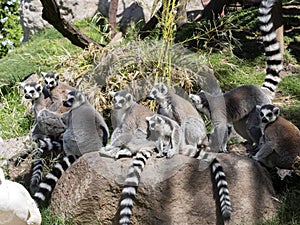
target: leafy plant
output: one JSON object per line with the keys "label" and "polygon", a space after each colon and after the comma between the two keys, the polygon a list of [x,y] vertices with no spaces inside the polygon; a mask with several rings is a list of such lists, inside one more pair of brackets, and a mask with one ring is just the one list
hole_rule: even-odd
{"label": "leafy plant", "polygon": [[20,22],[19,11],[19,1],[17,0],[4,0],[0,1],[0,31],[1,29],[0,38],[0,58],[4,56],[8,53],[10,52],[16,47],[20,46],[21,39],[22,35],[22,30]]}

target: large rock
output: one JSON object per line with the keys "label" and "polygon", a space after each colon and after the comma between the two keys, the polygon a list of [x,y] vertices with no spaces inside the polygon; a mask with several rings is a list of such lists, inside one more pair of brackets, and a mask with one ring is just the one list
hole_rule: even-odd
{"label": "large rock", "polygon": [[[43,29],[51,26],[47,21],[43,20],[42,16],[42,12],[43,8],[40,0],[28,0],[26,1],[24,0],[20,2],[20,14],[21,22],[24,34],[23,35],[23,41],[27,41],[30,36],[34,34]],[[71,22],[84,19],[84,18],[93,16],[97,11],[99,3],[99,0],[87,0],[81,1],[65,0],[63,1],[57,1],[60,11],[62,17]]]}
{"label": "large rock", "polygon": [[[199,171],[199,161],[180,155],[176,155],[171,159],[151,158],[142,173],[141,180],[133,210],[132,224],[154,225],[169,224],[222,224],[213,196],[210,170]],[[122,186],[126,176],[131,159],[116,160],[100,157],[96,151],[82,156],[60,179],[52,195],[51,207],[54,212],[73,219],[75,224],[117,224],[118,216],[118,208]],[[232,154],[219,154],[218,158],[224,167],[229,187],[233,210],[230,224],[252,224],[259,220],[266,219],[274,216],[276,209],[276,204],[272,198],[274,192],[270,178],[267,171],[253,160]]]}
{"label": "large rock", "polygon": [[[57,1],[60,11],[61,15],[66,19],[71,22],[83,19],[87,17],[91,17],[95,15],[98,10],[103,16],[108,17],[108,14],[110,1],[106,0],[87,0],[81,1],[65,0],[63,1]],[[45,28],[50,26],[47,21],[42,19],[42,12],[43,8],[40,0],[22,0],[20,4],[20,8],[21,22],[23,29],[24,34],[23,41],[27,41],[30,36]],[[123,27],[127,25],[132,21],[138,21],[143,20],[148,21],[152,15],[152,8],[155,1],[154,0],[146,1],[124,0],[119,2],[117,14],[117,22],[121,24]],[[201,1],[192,0],[188,2],[187,9],[189,17],[194,17],[198,15],[203,8]]]}

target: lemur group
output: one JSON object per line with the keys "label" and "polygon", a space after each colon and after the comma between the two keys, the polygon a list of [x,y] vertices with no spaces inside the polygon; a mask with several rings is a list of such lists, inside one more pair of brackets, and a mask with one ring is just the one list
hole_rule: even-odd
{"label": "lemur group", "polygon": [[[280,109],[272,104],[280,78],[279,74],[282,69],[282,56],[271,18],[271,9],[275,0],[263,0],[259,9],[259,21],[264,43],[267,61],[266,77],[261,87],[250,84],[237,87],[232,90],[217,96],[205,91],[195,94],[190,94],[188,100],[176,94],[173,88],[162,82],[156,83],[146,97],[156,101],[158,106],[157,113],[147,107],[136,102],[134,97],[130,92],[123,90],[109,93],[113,100],[112,120],[113,130],[111,134],[105,120],[89,102],[85,95],[80,91],[66,84],[59,81],[59,75],[53,72],[42,73],[44,84],[32,82],[22,84],[26,99],[31,99],[36,122],[31,132],[32,137],[38,147],[34,154],[37,158],[33,163],[30,190],[34,200],[38,205],[50,195],[62,174],[83,154],[94,151],[98,151],[100,156],[111,157],[117,159],[124,157],[132,157],[132,161],[122,190],[119,211],[119,223],[123,225],[130,224],[133,204],[142,171],[148,159],[154,155],[167,160],[175,155],[180,154],[202,160],[204,154],[219,153],[227,153],[227,143],[230,133],[228,128],[233,127],[236,132],[246,140],[251,148],[247,156],[259,162],[266,167],[293,170],[293,165],[300,152],[300,133],[297,127],[280,115]],[[225,173],[219,161],[214,156],[210,162],[213,178],[217,185],[221,214],[224,220],[230,220],[232,210]],[[53,167],[42,182],[43,162],[42,158],[44,152],[54,151],[59,149],[65,154]],[[201,116],[203,112],[212,121],[213,131],[208,135],[205,124]],[[218,145],[211,145],[214,141]]]}

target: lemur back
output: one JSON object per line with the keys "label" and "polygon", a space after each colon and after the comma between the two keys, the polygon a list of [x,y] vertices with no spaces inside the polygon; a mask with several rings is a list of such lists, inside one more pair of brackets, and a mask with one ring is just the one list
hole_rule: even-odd
{"label": "lemur back", "polygon": [[61,175],[75,162],[77,158],[88,152],[94,151],[98,151],[102,146],[106,144],[110,135],[107,125],[102,117],[88,101],[82,93],[78,91],[71,91],[67,93],[67,100],[63,102],[65,106],[71,108],[68,112],[63,114],[63,120],[66,121],[67,128],[63,136],[63,150],[67,156],[62,159],[60,163],[56,163],[52,171],[46,176],[46,180],[39,185],[38,191],[34,194],[34,198],[37,204],[45,200],[46,196],[51,193]]}
{"label": "lemur back", "polygon": [[279,108],[273,105],[268,104],[261,106],[257,106],[259,111],[260,125],[263,135],[260,140],[260,143],[256,150],[257,150],[256,154],[252,158],[260,162],[264,165],[271,168],[275,167],[283,169],[293,169],[292,167],[297,157],[300,156],[300,132],[298,128],[293,124],[289,121],[280,116],[279,117],[280,112]]}

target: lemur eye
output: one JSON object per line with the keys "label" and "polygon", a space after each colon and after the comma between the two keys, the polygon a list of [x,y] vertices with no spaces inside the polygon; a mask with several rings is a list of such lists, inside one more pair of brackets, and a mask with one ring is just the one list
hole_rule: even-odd
{"label": "lemur eye", "polygon": [[29,93],[33,94],[34,92],[34,90],[30,90]]}
{"label": "lemur eye", "polygon": [[264,115],[261,111],[260,116],[261,117],[265,116]]}
{"label": "lemur eye", "polygon": [[158,94],[157,93],[157,91],[155,90],[151,93],[154,95]]}
{"label": "lemur eye", "polygon": [[118,102],[122,104],[126,101],[123,99],[122,99]]}
{"label": "lemur eye", "polygon": [[272,113],[268,113],[267,115],[268,117],[272,117]]}
{"label": "lemur eye", "polygon": [[54,83],[54,81],[51,81],[50,84],[53,85]]}

